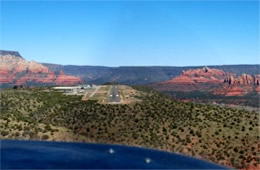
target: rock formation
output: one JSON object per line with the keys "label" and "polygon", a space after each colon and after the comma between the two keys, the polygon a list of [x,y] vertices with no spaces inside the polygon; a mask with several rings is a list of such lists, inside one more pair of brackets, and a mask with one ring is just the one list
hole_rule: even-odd
{"label": "rock formation", "polygon": [[224,71],[216,69],[211,69],[207,67],[205,67],[201,69],[192,69],[185,71],[182,72],[182,75],[179,76],[172,79],[172,80],[166,82],[174,83],[187,84],[205,83],[209,83],[218,84],[222,82],[223,82],[224,78],[225,78],[226,74]]}
{"label": "rock formation", "polygon": [[222,84],[225,79],[227,75],[224,71],[216,69],[211,69],[207,67],[205,67],[201,69],[192,69],[185,71],[183,71],[181,75],[176,77],[171,80],[158,83],[154,84],[155,87],[160,90],[165,91],[192,91],[196,90],[203,91],[207,90],[213,86],[215,86],[219,84]]}
{"label": "rock formation", "polygon": [[6,51],[0,50],[0,84],[16,85],[33,83],[34,84],[49,84],[66,85],[70,85],[82,83],[81,79],[74,76],[65,75],[63,72],[58,75],[56,75],[45,66],[41,64],[34,61],[28,62],[19,54],[19,52],[10,51]]}
{"label": "rock formation", "polygon": [[260,74],[254,76],[246,74],[242,74],[241,76],[237,76],[231,73],[224,72],[223,70],[213,69],[205,67],[201,69],[192,69],[185,71],[183,71],[181,75],[176,77],[171,80],[157,83],[152,85],[154,87],[158,90],[163,91],[204,91],[212,93],[217,95],[234,96],[242,96],[252,92],[260,93]]}
{"label": "rock formation", "polygon": [[80,82],[81,80],[82,79],[73,76],[65,75],[63,71],[61,71],[59,75],[56,79],[56,81],[55,79],[56,84],[71,84],[71,82]]}
{"label": "rock formation", "polygon": [[255,77],[251,76],[252,75],[243,74],[237,78],[233,77],[235,76],[231,74],[225,78],[224,83],[227,83],[231,85],[234,84],[239,84],[243,85],[254,84],[255,82]]}
{"label": "rock formation", "polygon": [[223,86],[222,86],[219,88],[213,90],[214,92],[212,93],[228,96],[242,96],[254,91],[258,93],[260,93],[260,86],[259,82],[260,78],[260,75],[256,75],[252,76],[247,74],[242,74],[241,76],[237,77],[236,78],[233,74],[229,75],[225,78]]}

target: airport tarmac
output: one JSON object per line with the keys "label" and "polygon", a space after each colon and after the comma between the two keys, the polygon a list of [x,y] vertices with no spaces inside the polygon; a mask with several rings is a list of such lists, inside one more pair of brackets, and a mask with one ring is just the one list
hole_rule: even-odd
{"label": "airport tarmac", "polygon": [[120,98],[118,88],[116,85],[113,85],[110,90],[110,93],[108,97],[108,103],[116,103],[120,102]]}

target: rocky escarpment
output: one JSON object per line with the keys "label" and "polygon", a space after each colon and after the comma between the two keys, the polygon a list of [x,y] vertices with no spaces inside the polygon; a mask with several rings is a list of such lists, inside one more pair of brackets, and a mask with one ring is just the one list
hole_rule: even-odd
{"label": "rocky escarpment", "polygon": [[20,54],[20,53],[16,51],[12,51],[0,50],[0,54],[1,56],[5,56],[9,55],[12,56],[16,56],[18,58],[24,59],[23,58]]}
{"label": "rocky escarpment", "polygon": [[65,75],[63,72],[57,75],[53,72],[48,69],[48,67],[34,61],[27,62],[19,53],[20,52],[10,51],[4,51],[0,50],[0,84],[3,85],[11,85],[32,84],[48,84],[67,85],[71,85],[75,84],[82,83],[82,81],[79,77]]}
{"label": "rocky escarpment", "polygon": [[[247,74],[243,74],[237,78],[232,74],[228,76],[227,76],[224,81],[224,83],[231,84],[229,85],[236,84],[240,84],[244,85],[253,84],[257,82],[258,81],[257,78],[257,74],[256,76],[252,76]],[[258,83],[259,85],[259,82]]]}
{"label": "rocky escarpment", "polygon": [[255,92],[260,93],[260,76],[259,74],[255,75],[242,74],[241,76],[236,77],[235,75],[231,74],[225,78],[223,86],[222,86],[219,88],[213,90],[213,93],[227,96],[242,96],[252,92]]}
{"label": "rocky escarpment", "polygon": [[222,84],[225,78],[225,77],[229,74],[221,70],[215,69],[211,69],[207,67],[205,67],[201,69],[192,69],[185,71],[183,71],[181,75],[174,78],[168,81],[157,83],[153,85],[152,86],[159,90],[164,91],[196,91],[194,90],[204,91],[208,90],[214,86],[221,84]]}
{"label": "rocky escarpment", "polygon": [[223,79],[226,75],[227,73],[224,72],[224,71],[216,69],[211,69],[207,67],[205,67],[201,69],[192,69],[185,71],[182,72],[182,75],[175,78],[169,81],[170,82],[178,83],[183,84],[188,83],[192,84],[201,83],[211,83],[216,84],[221,83]]}
{"label": "rocky escarpment", "polygon": [[158,90],[163,91],[180,91],[184,92],[199,91],[209,92],[213,94],[219,95],[230,96],[242,96],[254,92],[260,93],[260,74],[254,75],[242,74],[241,76],[237,76],[234,74],[217,69],[213,69],[206,67],[200,69],[192,69],[185,71],[183,71],[181,75],[174,78],[170,80],[151,85]]}

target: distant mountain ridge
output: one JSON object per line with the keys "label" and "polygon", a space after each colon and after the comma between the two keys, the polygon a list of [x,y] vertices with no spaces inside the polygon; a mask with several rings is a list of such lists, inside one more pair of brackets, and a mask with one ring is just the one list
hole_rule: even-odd
{"label": "distant mountain ridge", "polygon": [[[180,75],[184,71],[201,68],[202,66],[181,67],[167,66],[127,66],[117,67],[95,66],[86,66],[64,65],[44,63],[38,63],[34,61],[28,62],[16,51],[12,51],[0,50],[1,67],[0,70],[0,85],[19,84],[27,83],[36,85],[61,84],[65,85],[82,83],[97,84],[101,84],[111,82],[115,82],[123,84],[136,85],[147,85],[170,80]],[[214,66],[210,66],[211,69],[219,69],[225,72],[230,72],[238,76],[244,74],[253,75],[260,74],[260,64],[254,65],[232,65]]]}
{"label": "distant mountain ridge", "polygon": [[[202,66],[181,67],[167,66],[128,66],[116,67],[94,66],[86,66],[64,65],[41,63],[46,66],[51,70],[55,72],[60,72],[58,71],[63,70],[65,74],[71,75],[79,77],[85,81],[89,83],[100,84],[109,82],[113,81],[124,84],[137,85],[143,85],[152,84],[158,82],[170,80],[175,77],[179,76],[182,72],[191,69],[198,69],[204,67]],[[260,64],[254,65],[232,65],[214,66],[210,66],[211,69],[219,69],[225,72],[230,72],[236,75],[242,75],[243,73],[251,75],[260,74]]]}

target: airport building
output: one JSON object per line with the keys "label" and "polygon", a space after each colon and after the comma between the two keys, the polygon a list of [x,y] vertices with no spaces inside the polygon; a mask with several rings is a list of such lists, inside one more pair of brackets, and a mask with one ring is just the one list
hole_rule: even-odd
{"label": "airport building", "polygon": [[90,84],[92,85],[88,85],[74,86],[62,86],[54,87],[52,88],[58,91],[70,94],[74,93],[73,94],[81,93],[85,91],[87,89],[95,88],[97,86]]}

